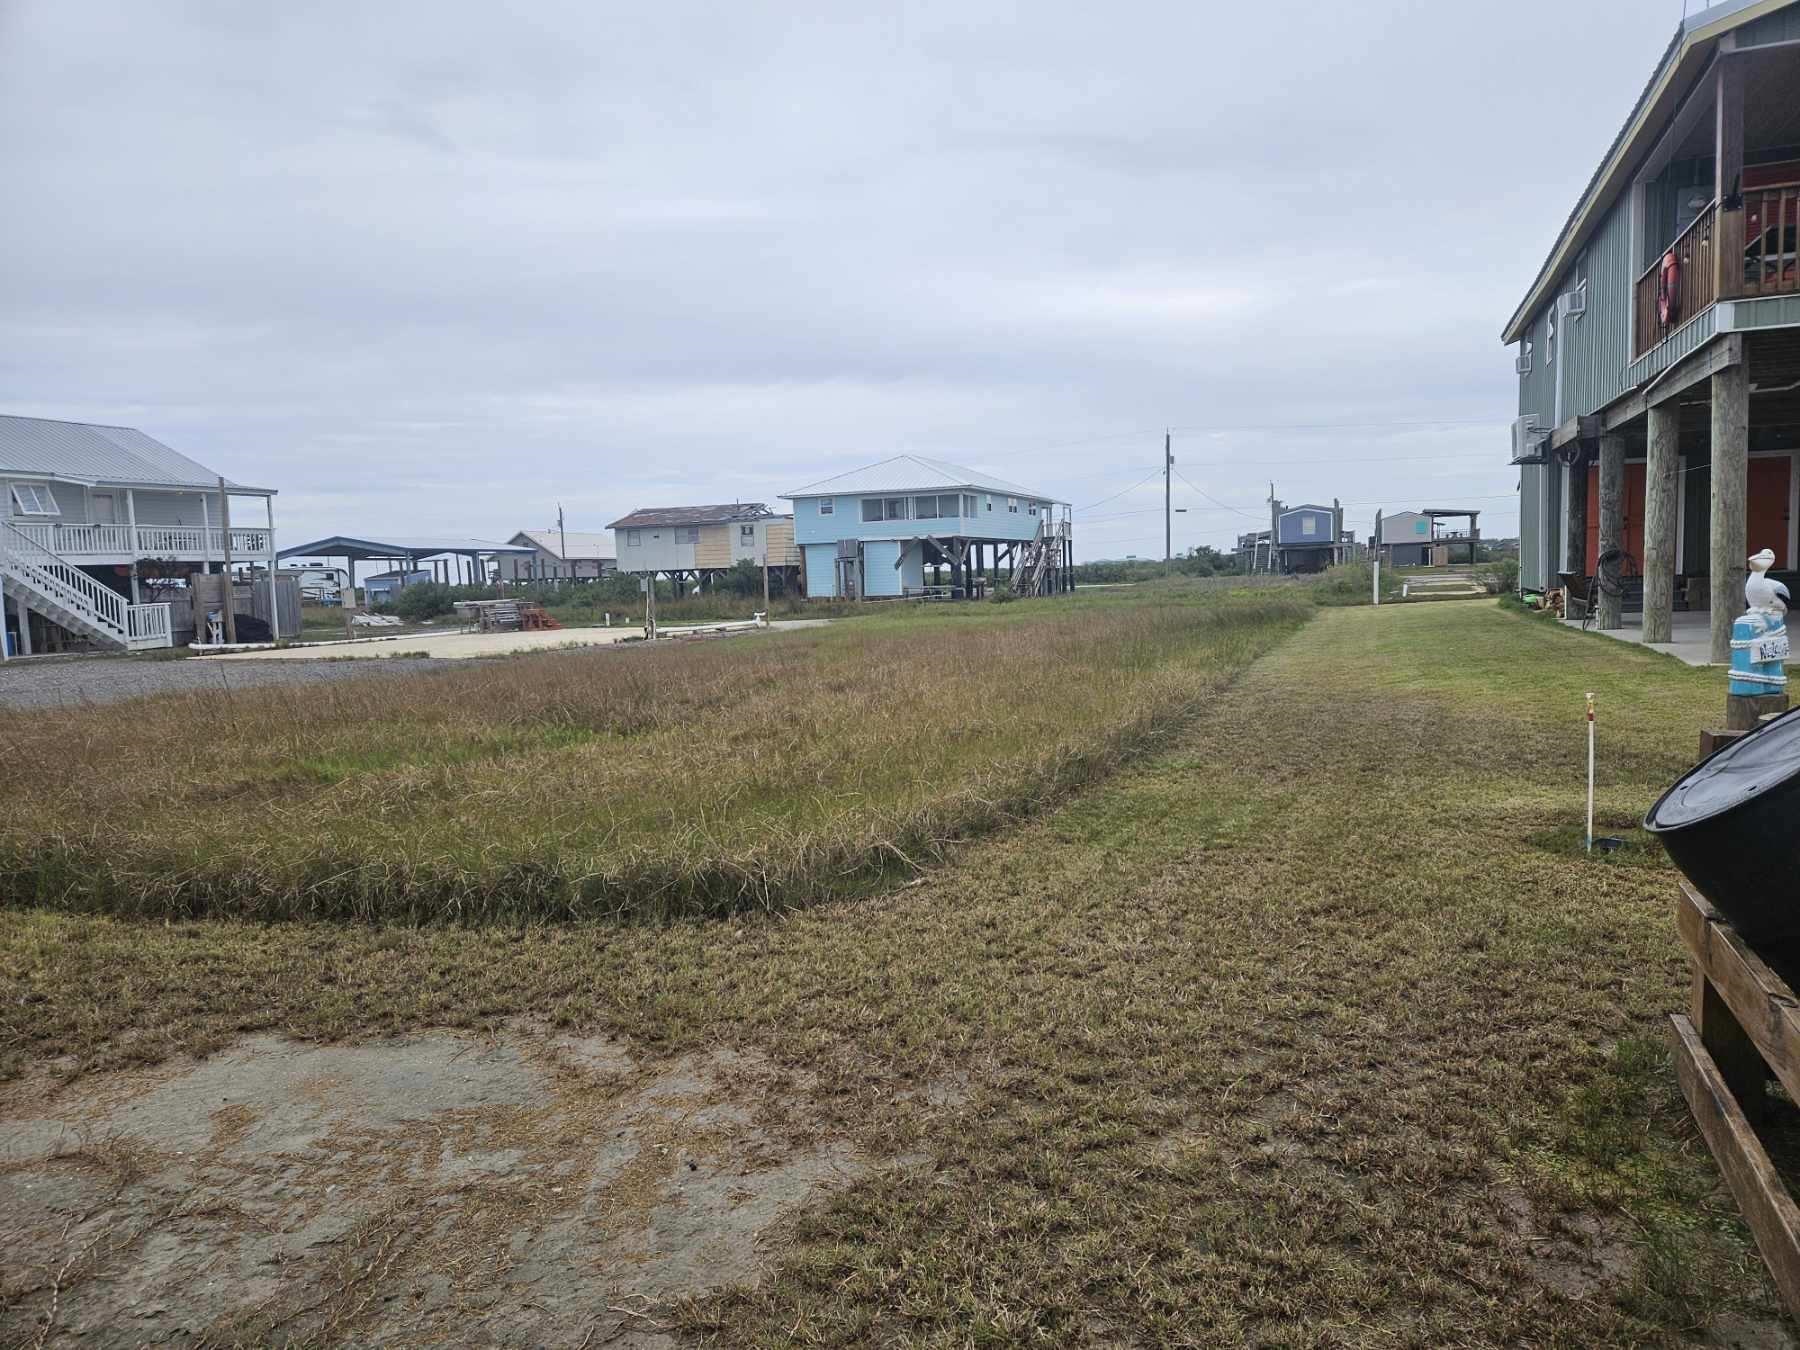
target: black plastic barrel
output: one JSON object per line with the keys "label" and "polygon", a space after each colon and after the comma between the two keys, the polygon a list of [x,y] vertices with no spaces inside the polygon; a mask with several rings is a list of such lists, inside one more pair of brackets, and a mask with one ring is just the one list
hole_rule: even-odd
{"label": "black plastic barrel", "polygon": [[1800,937],[1800,715],[1796,707],[1716,751],[1675,783],[1649,811],[1644,827],[1659,836],[1673,861],[1701,893],[1749,940]]}

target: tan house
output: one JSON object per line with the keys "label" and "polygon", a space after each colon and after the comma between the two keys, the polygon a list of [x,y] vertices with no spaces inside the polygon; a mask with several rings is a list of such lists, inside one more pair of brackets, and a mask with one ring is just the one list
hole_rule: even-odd
{"label": "tan house", "polygon": [[617,571],[640,575],[665,575],[676,581],[703,583],[745,561],[759,568],[799,568],[799,555],[794,542],[793,516],[776,514],[764,503],[735,503],[686,507],[642,508],[611,523]]}

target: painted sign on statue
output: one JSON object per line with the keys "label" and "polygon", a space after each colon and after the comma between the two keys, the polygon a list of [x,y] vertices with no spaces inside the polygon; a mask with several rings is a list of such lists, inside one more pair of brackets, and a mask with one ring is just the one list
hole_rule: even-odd
{"label": "painted sign on statue", "polygon": [[1772,550],[1765,549],[1747,560],[1751,572],[1744,585],[1748,612],[1734,621],[1729,691],[1732,695],[1754,696],[1785,693],[1787,681],[1785,663],[1791,649],[1785,624],[1788,596],[1786,587],[1766,575],[1775,560]]}

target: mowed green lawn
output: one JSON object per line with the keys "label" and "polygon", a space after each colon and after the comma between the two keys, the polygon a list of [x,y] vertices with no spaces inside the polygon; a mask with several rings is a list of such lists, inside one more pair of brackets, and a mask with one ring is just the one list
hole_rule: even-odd
{"label": "mowed green lawn", "polygon": [[[316,1038],[362,1038],[431,1025],[551,1025],[618,1033],[648,1057],[725,1044],[759,1052],[817,1082],[818,1130],[855,1141],[867,1156],[925,1160],[864,1175],[783,1229],[761,1285],[658,1311],[691,1333],[733,1345],[1638,1345],[1731,1331],[1782,1343],[1771,1287],[1674,1089],[1662,1029],[1685,998],[1686,968],[1671,919],[1675,874],[1649,854],[1592,862],[1569,848],[1582,808],[1583,692],[1600,697],[1602,819],[1625,828],[1682,769],[1722,698],[1721,676],[1474,602],[1322,611],[1223,690],[1164,748],[1034,821],[952,850],[920,883],[873,898],[665,927],[565,924],[499,929],[133,921],[32,909],[0,912],[0,1029],[15,1066],[64,1053],[93,1068],[217,1046],[257,1028]],[[947,1081],[965,1090],[928,1108],[922,1086]]]}

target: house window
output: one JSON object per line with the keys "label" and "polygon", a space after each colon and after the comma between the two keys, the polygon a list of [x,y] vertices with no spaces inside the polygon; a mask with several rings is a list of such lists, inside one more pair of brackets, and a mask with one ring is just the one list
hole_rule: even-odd
{"label": "house window", "polygon": [[1017,499],[1012,497],[1007,497],[1007,508],[1010,513],[1017,513],[1019,509]]}
{"label": "house window", "polygon": [[835,498],[826,497],[817,500],[817,514],[821,516],[829,516],[834,514]]}
{"label": "house window", "polygon": [[626,537],[625,541],[628,546],[641,546],[641,531],[636,529],[631,529],[626,531]]}
{"label": "house window", "polygon": [[16,512],[23,515],[60,515],[60,510],[47,484],[15,483],[11,485],[11,496]]}
{"label": "house window", "polygon": [[680,544],[692,544],[698,542],[699,530],[697,526],[689,526],[687,527],[677,527],[675,534],[675,543]]}
{"label": "house window", "polygon": [[993,497],[989,494],[985,499],[986,510],[991,513],[993,509]]}
{"label": "house window", "polygon": [[744,524],[740,526],[740,541],[745,544],[754,544],[756,535],[755,525],[751,524]]}
{"label": "house window", "polygon": [[1552,315],[1547,321],[1546,352],[1546,367],[1553,365],[1556,355],[1556,326],[1555,319]]}
{"label": "house window", "polygon": [[954,519],[959,516],[961,504],[960,494],[940,496],[939,500],[939,515],[946,518]]}
{"label": "house window", "polygon": [[903,520],[908,518],[907,498],[883,498],[883,519],[888,520]]}
{"label": "house window", "polygon": [[1033,516],[1038,515],[1039,503],[1034,500],[1029,503],[1028,509],[1028,513]]}
{"label": "house window", "polygon": [[1316,536],[1318,532],[1318,521],[1316,517],[1310,515],[1301,518],[1301,533],[1306,536]]}
{"label": "house window", "polygon": [[876,498],[864,498],[861,504],[861,518],[865,523],[880,522],[883,518],[883,511],[881,499]]}
{"label": "house window", "polygon": [[938,498],[934,496],[922,496],[914,499],[914,518],[922,520],[937,518],[939,514],[938,507]]}

